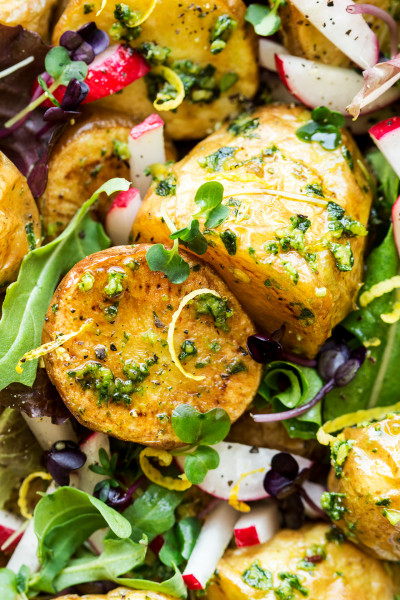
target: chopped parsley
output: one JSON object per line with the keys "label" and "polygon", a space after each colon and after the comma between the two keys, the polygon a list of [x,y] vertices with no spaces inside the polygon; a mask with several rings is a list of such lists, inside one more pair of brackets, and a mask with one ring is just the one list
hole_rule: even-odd
{"label": "chopped parsley", "polygon": [[328,218],[328,230],[333,237],[340,239],[342,236],[349,237],[367,236],[367,229],[362,224],[357,221],[352,219],[345,213],[345,209],[336,203],[330,201],[327,206]]}
{"label": "chopped parsley", "polygon": [[135,384],[143,382],[150,374],[149,369],[149,365],[145,362],[139,363],[135,363],[131,358],[125,361],[123,369],[124,374]]}
{"label": "chopped parsley", "polygon": [[171,51],[171,48],[164,47],[152,42],[143,42],[137,49],[143,56],[151,65],[159,65],[165,63]]}
{"label": "chopped parsley", "polygon": [[303,597],[307,597],[309,594],[308,590],[302,585],[298,576],[294,574],[288,572],[284,572],[277,575],[282,582],[279,587],[274,590],[275,594],[279,600],[290,600],[295,597],[294,595],[294,591],[298,591]]}
{"label": "chopped parsley", "polygon": [[237,360],[226,366],[226,372],[231,375],[237,374],[241,372],[247,372],[248,370],[247,366],[241,360]]}
{"label": "chopped parsley", "polygon": [[139,21],[141,16],[140,12],[132,10],[129,6],[123,3],[115,4],[114,17],[116,21],[109,30],[109,34],[112,40],[115,41],[123,40],[127,42],[134,40],[140,36],[141,32],[141,27],[136,25]]}
{"label": "chopped parsley", "polygon": [[218,17],[213,26],[210,33],[210,50],[212,54],[218,54],[225,48],[226,44],[230,37],[232,32],[237,26],[237,22],[228,15],[226,14]]}
{"label": "chopped parsley", "polygon": [[342,244],[327,241],[326,245],[333,255],[335,259],[336,263],[336,267],[341,271],[351,271],[353,267],[354,263],[354,258],[350,243]]}
{"label": "chopped parsley", "polygon": [[290,225],[285,228],[278,229],[275,234],[276,237],[279,242],[280,249],[284,252],[291,250],[295,250],[302,254],[305,249],[305,234],[311,225],[311,221],[305,216],[300,214],[295,216],[290,217]]}
{"label": "chopped parsley", "polygon": [[83,6],[84,12],[84,14],[90,14],[94,9],[94,4],[85,3]]}
{"label": "chopped parsley", "polygon": [[123,285],[122,280],[128,276],[124,272],[111,270],[108,274],[108,280],[106,285],[104,288],[104,292],[107,296],[111,297],[116,296],[122,293],[124,289]]}
{"label": "chopped parsley", "polygon": [[123,142],[117,139],[113,139],[112,141],[113,147],[113,154],[122,160],[128,160],[130,157],[130,153],[129,149],[128,144],[129,143]]}
{"label": "chopped parsley", "polygon": [[315,183],[311,184],[307,184],[305,187],[305,191],[307,195],[312,195],[322,197],[324,197],[322,186],[320,183]]}
{"label": "chopped parsley", "polygon": [[198,159],[198,164],[209,172],[216,172],[220,171],[224,168],[226,161],[234,155],[239,148],[235,147],[226,146],[219,149],[210,155]]}
{"label": "chopped parsley", "polygon": [[178,357],[180,361],[182,361],[192,356],[196,356],[198,353],[197,349],[194,342],[190,340],[185,340],[181,346],[181,351]]}
{"label": "chopped parsley", "polygon": [[236,117],[230,124],[227,129],[229,133],[236,137],[240,135],[244,137],[252,137],[251,134],[254,130],[258,128],[259,124],[259,118],[252,118],[248,112],[243,112]]}
{"label": "chopped parsley", "polygon": [[90,271],[83,273],[77,286],[80,291],[86,292],[92,289],[94,284],[95,278],[94,276]]}
{"label": "chopped parsley", "polygon": [[37,240],[34,231],[34,227],[33,222],[30,221],[25,224],[25,231],[26,233],[29,250],[30,251],[34,250],[36,247]]}
{"label": "chopped parsley", "polygon": [[118,313],[119,302],[117,301],[110,306],[106,307],[103,312],[108,320],[113,321],[117,315]]}
{"label": "chopped parsley", "polygon": [[346,460],[353,446],[353,442],[350,440],[336,440],[331,447],[331,458],[332,462],[335,472],[337,478],[343,477],[343,468]]}
{"label": "chopped parsley", "polygon": [[229,255],[232,256],[236,254],[237,248],[237,235],[230,230],[228,229],[225,231],[220,233],[220,237]]}
{"label": "chopped parsley", "polygon": [[228,301],[223,298],[212,295],[214,294],[205,293],[207,294],[202,294],[196,297],[194,302],[196,311],[196,317],[209,314],[213,316],[216,327],[225,332],[229,332],[229,327],[227,323],[227,319],[233,317],[233,309],[228,307]]}
{"label": "chopped parsley", "polygon": [[262,568],[259,560],[257,558],[243,573],[241,577],[244,582],[251,587],[261,591],[271,590],[273,586],[272,581],[272,573],[269,571]]}
{"label": "chopped parsley", "polygon": [[109,400],[114,390],[114,377],[112,371],[107,367],[95,361],[89,361],[82,366],[76,369],[67,371],[68,376],[75,379],[81,386],[83,390],[87,390],[91,389],[97,392],[98,402],[100,404]]}
{"label": "chopped parsley", "polygon": [[299,274],[298,272],[292,264],[288,261],[283,260],[281,261],[285,272],[287,273],[295,285],[297,285],[299,278]]}

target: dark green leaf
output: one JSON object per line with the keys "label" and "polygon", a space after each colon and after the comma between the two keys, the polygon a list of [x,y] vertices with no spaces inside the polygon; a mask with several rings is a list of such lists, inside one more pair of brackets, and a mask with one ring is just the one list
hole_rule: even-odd
{"label": "dark green leaf", "polygon": [[[275,5],[272,11],[269,7],[259,4],[251,4],[247,9],[245,17],[245,20],[253,25],[256,33],[261,36],[271,36],[279,30],[281,22],[279,16],[276,15],[276,10]],[[280,0],[276,0],[276,6],[280,4]]]}
{"label": "dark green leaf", "polygon": [[139,498],[128,508],[124,512],[124,517],[132,524],[132,533],[131,538],[135,541],[139,541],[144,534],[150,542],[158,535],[166,532],[175,524],[175,509],[179,505],[183,498],[183,494],[179,492],[169,490],[155,484],[151,484],[140,498]]}
{"label": "dark green leaf", "polygon": [[219,456],[215,449],[205,446],[198,446],[194,451],[186,456],[184,468],[187,477],[191,483],[197,485],[203,482],[208,471],[217,468],[219,464]]}
{"label": "dark green leaf", "polygon": [[181,441],[185,443],[194,444],[213,445],[218,443],[226,437],[230,429],[230,419],[226,411],[220,408],[215,408],[203,413],[199,412],[192,406],[188,404],[183,404],[174,409],[172,416],[172,424],[174,431]]}
{"label": "dark green leaf", "polygon": [[163,545],[159,553],[159,558],[163,564],[167,566],[171,566],[175,565],[180,566],[184,560],[180,551],[180,543],[177,537],[176,528],[174,527],[168,531],[163,535],[164,541]]}
{"label": "dark green leaf", "polygon": [[136,543],[129,539],[104,539],[104,552],[99,556],[92,556],[71,560],[66,568],[61,571],[54,581],[54,587],[57,592],[74,585],[96,581],[108,580],[112,580],[128,572],[132,569],[144,563],[147,547],[146,543]]}
{"label": "dark green leaf", "polygon": [[14,572],[6,568],[2,568],[0,571],[0,580],[1,600],[17,600],[17,580]]}
{"label": "dark green leaf", "polygon": [[194,201],[199,208],[199,212],[194,215],[195,218],[200,217],[208,217],[209,213],[212,211],[222,203],[224,187],[220,182],[214,181],[202,184],[197,190]]}
{"label": "dark green leaf", "polygon": [[190,224],[190,226],[179,230],[175,232],[170,235],[170,239],[179,239],[192,251],[199,255],[201,255],[205,253],[207,249],[207,241],[203,234],[199,231],[199,222],[197,219],[193,219]]}
{"label": "dark green leaf", "polygon": [[[313,398],[322,386],[323,382],[315,369],[304,367],[281,361],[274,361],[267,366],[266,371],[258,392],[267,402],[271,404],[275,412],[281,412],[287,409],[291,409],[306,403]],[[299,437],[303,439],[314,438],[321,423],[321,407],[320,403],[299,417],[282,421],[291,437]]]}
{"label": "dark green leaf", "polygon": [[169,579],[160,583],[143,579],[119,578],[113,580],[120,585],[134,589],[145,590],[157,592],[160,594],[164,594],[180,598],[187,598],[187,589],[183,581],[182,576],[177,567],[174,567],[176,573]]}
{"label": "dark green leaf", "polygon": [[205,227],[209,229],[215,228],[222,224],[228,217],[230,213],[230,208],[222,204],[216,207],[209,213],[207,218],[205,222]]}
{"label": "dark green leaf", "polygon": [[385,216],[390,217],[391,209],[399,194],[399,179],[397,175],[381,152],[376,148],[367,154],[367,159],[379,181],[377,205],[383,209]]}
{"label": "dark green leaf", "polygon": [[14,371],[18,361],[24,354],[40,345],[44,318],[56,286],[62,276],[79,261],[88,255],[108,247],[109,240],[100,224],[93,222],[87,213],[102,192],[109,195],[117,191],[128,190],[130,183],[124,179],[114,178],[105,183],[84,203],[68,226],[60,236],[48,244],[32,251],[23,259],[17,281],[9,286],[2,307],[2,317],[0,323],[0,390],[15,381],[31,387],[35,379],[37,367],[37,359],[25,365],[22,375]]}
{"label": "dark green leaf", "polygon": [[150,270],[163,272],[173,284],[178,284],[184,282],[188,277],[190,273],[190,267],[179,254],[178,249],[178,244],[174,244],[173,248],[169,250],[165,248],[162,244],[156,244],[150,247],[146,255],[146,259]]}
{"label": "dark green leaf", "polygon": [[50,49],[45,58],[45,67],[48,74],[56,80],[60,77],[64,70],[66,66],[70,64],[71,62],[67,49],[61,46],[57,46]]}
{"label": "dark green leaf", "polygon": [[177,533],[177,537],[180,543],[180,549],[182,556],[185,560],[188,560],[191,554],[201,530],[201,523],[199,519],[195,517],[188,517],[181,520],[176,526]]}

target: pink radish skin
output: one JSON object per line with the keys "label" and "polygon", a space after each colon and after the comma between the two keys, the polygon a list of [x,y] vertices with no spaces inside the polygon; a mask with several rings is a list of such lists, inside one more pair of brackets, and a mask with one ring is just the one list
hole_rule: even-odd
{"label": "pink radish skin", "polygon": [[[362,76],[353,70],[319,63],[291,55],[276,55],[275,60],[278,73],[282,81],[290,92],[302,103],[311,108],[324,105],[347,116],[346,108],[364,85],[364,80]],[[383,108],[391,104],[400,97],[400,92],[398,88],[392,87],[362,110],[362,114],[367,114]]]}
{"label": "pink radish skin", "polygon": [[265,38],[259,37],[259,58],[260,66],[271,71],[276,72],[275,55],[277,54],[284,55],[289,53],[284,46],[272,40]]}
{"label": "pink radish skin", "polygon": [[166,159],[163,134],[164,122],[157,114],[152,114],[141,123],[132,128],[129,136],[130,166],[130,170],[131,180],[138,189],[143,199],[150,186],[152,180],[150,175],[145,175],[144,172],[146,168],[155,163],[165,163]]}
{"label": "pink radish skin", "polygon": [[392,207],[392,218],[394,238],[397,250],[399,256],[400,258],[400,195]]}
{"label": "pink radish skin", "polygon": [[369,134],[390,164],[398,176],[400,176],[400,117],[394,117],[378,123],[369,129]]}
{"label": "pink radish skin", "polygon": [[141,196],[137,189],[131,188],[126,191],[123,191],[118,194],[112,203],[105,219],[105,229],[112,242],[115,246],[128,244],[133,223],[141,204]]}
{"label": "pink radish skin", "polygon": [[1,550],[7,553],[13,552],[21,539],[23,534],[23,532],[17,537],[13,541],[10,545],[8,545],[3,550],[3,546],[6,544],[10,537],[16,533],[23,523],[23,520],[19,517],[9,512],[4,510],[0,510],[0,550]]}
{"label": "pink radish skin", "polygon": [[338,48],[355,63],[364,69],[374,66],[379,60],[379,41],[361,14],[349,14],[345,9],[355,3],[351,0],[333,0],[329,2],[325,0],[291,0],[291,2],[309,21],[315,27]]}
{"label": "pink radish skin", "polygon": [[207,583],[212,576],[214,572],[218,562],[222,556],[232,537],[235,524],[241,515],[225,502],[221,502],[210,512],[205,521],[183,574],[183,579],[189,590],[200,590],[205,589]]}
{"label": "pink radish skin", "polygon": [[63,423],[59,425],[52,423],[50,417],[38,417],[32,418],[22,412],[21,414],[41,447],[45,450],[49,450],[55,442],[62,440],[64,441],[68,440],[77,442],[77,438],[75,432],[72,427],[71,423],[68,419]]}
{"label": "pink radish skin", "polygon": [[[255,470],[262,469],[262,471],[249,475],[240,483],[238,500],[246,502],[254,501],[269,497],[262,484],[266,473],[270,469],[271,460],[278,451],[266,448],[256,448],[242,444],[227,442],[222,442],[212,447],[219,453],[220,461],[218,468],[208,472],[203,482],[197,486],[210,495],[223,500],[228,500],[233,487],[239,480],[241,475]],[[299,465],[300,470],[311,466],[311,461],[298,456],[294,456]],[[179,467],[183,472],[185,458],[180,456],[175,458]]]}
{"label": "pink radish skin", "polygon": [[244,513],[237,522],[234,529],[235,540],[238,547],[243,547],[257,545],[264,543],[271,539],[279,529],[280,523],[280,517],[278,509],[275,504],[266,502],[261,502],[252,506],[250,513]]}

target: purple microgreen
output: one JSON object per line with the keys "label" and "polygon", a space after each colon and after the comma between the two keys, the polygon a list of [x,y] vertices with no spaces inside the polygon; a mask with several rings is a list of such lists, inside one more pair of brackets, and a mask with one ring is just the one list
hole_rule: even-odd
{"label": "purple microgreen", "polygon": [[30,56],[9,67],[5,69],[0,72],[0,79],[5,77],[26,66],[34,61],[34,56]]}
{"label": "purple microgreen", "polygon": [[70,110],[74,111],[83,101],[89,93],[89,88],[88,84],[83,81],[78,81],[75,79],[71,79],[66,89],[63,99],[61,103],[61,107],[65,110]]}
{"label": "purple microgreen", "polygon": [[318,356],[318,364],[317,368],[319,374],[324,381],[328,381],[333,378],[337,369],[349,359],[350,353],[349,347],[342,343],[337,343],[333,340],[329,340],[321,349]]}
{"label": "purple microgreen", "polygon": [[266,364],[278,360],[285,360],[302,366],[311,367],[316,366],[316,361],[307,359],[294,355],[288,353],[283,350],[282,344],[278,340],[275,332],[269,336],[261,334],[255,334],[248,337],[247,342],[247,347],[252,359],[259,363]]}
{"label": "purple microgreen", "polygon": [[398,26],[395,20],[388,12],[377,6],[370,4],[351,4],[346,7],[346,11],[351,14],[365,14],[377,17],[385,22],[388,27],[390,35],[390,49],[391,47],[390,58],[392,59],[398,54],[399,40],[399,35]]}
{"label": "purple microgreen", "polygon": [[95,22],[89,22],[79,29],[78,32],[85,42],[91,45],[96,56],[106,50],[109,45],[109,37],[107,33],[102,30],[97,28]]}
{"label": "purple microgreen", "polygon": [[82,452],[77,444],[71,441],[68,440],[64,441],[58,441],[53,444],[50,450],[44,453],[45,466],[58,485],[65,486],[69,485],[70,472],[78,469],[82,467],[86,461],[86,455]]}
{"label": "purple microgreen", "polygon": [[77,31],[67,31],[60,37],[60,46],[64,47],[67,51],[71,60],[76,61],[82,61],[89,65],[94,60],[95,56],[104,51],[109,45],[109,37],[105,32],[97,28],[95,22],[91,22],[86,24]]}

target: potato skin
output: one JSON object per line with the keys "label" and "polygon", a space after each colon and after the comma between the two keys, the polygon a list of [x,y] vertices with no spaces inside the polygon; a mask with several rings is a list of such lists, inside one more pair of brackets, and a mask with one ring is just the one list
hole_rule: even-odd
{"label": "potato skin", "polygon": [[49,24],[53,10],[58,0],[0,0],[0,23],[10,26],[22,25],[26,29],[37,32],[42,38],[47,39],[49,31]]}
{"label": "potato skin", "polygon": [[[280,31],[283,37],[283,42],[285,46],[291,54],[326,64],[342,67],[349,67],[351,63],[350,59],[319,31],[308,20],[293,4],[290,0],[288,0],[285,5],[281,6],[279,10],[282,25]],[[376,34],[380,42],[381,51],[385,52],[388,50],[390,41],[382,20],[376,18],[369,15],[365,15],[365,19],[369,23]],[[368,3],[383,9],[391,14],[390,8],[391,4],[390,0],[372,0]],[[363,3],[363,0],[353,0],[357,3]]]}
{"label": "potato skin", "polygon": [[[43,342],[47,342],[60,332],[77,331],[85,319],[93,318],[94,326],[65,344],[66,355],[54,352],[45,357],[47,371],[68,408],[80,422],[91,429],[103,431],[121,439],[158,447],[169,448],[181,445],[170,424],[171,411],[179,404],[189,403],[202,412],[217,406],[225,408],[233,421],[240,416],[257,391],[261,374],[261,366],[254,362],[245,351],[247,337],[255,331],[253,325],[225,284],[211,268],[197,260],[189,259],[190,266],[199,265],[182,285],[174,285],[161,273],[150,271],[146,261],[147,244],[133,247],[123,246],[99,252],[81,261],[68,273],[55,292],[48,312],[43,334]],[[195,306],[186,308],[178,320],[174,343],[177,352],[187,338],[194,343],[198,352],[197,356],[186,360],[184,368],[197,375],[205,375],[204,382],[187,379],[172,362],[166,342],[168,325],[182,298],[188,293],[199,288],[214,289],[229,301],[234,310],[233,316],[229,318],[230,333],[215,328],[213,317],[206,315],[196,319]],[[90,389],[86,390],[66,372],[86,364],[86,361],[96,361],[111,369],[115,377],[127,378],[123,372],[124,360],[131,359],[137,364],[155,357],[156,363],[149,367],[150,374],[140,385],[139,391],[131,395],[131,404],[104,402],[98,407],[96,393]],[[113,269],[126,272],[123,294],[108,301],[104,291],[108,278],[108,272]],[[82,292],[78,287],[82,274],[89,272],[96,278],[92,290]],[[117,315],[110,321],[103,311],[115,301],[119,302]],[[229,375],[226,369],[239,361],[244,371]],[[106,351],[106,358],[99,361],[94,349],[103,346]],[[218,342],[220,349],[213,352],[211,346],[213,341]],[[202,368],[194,368],[197,361],[208,363]],[[126,265],[132,260],[136,262],[134,271]],[[52,305],[57,305],[58,309],[53,312]]]}
{"label": "potato skin", "polygon": [[[393,577],[388,573],[384,564],[365,554],[355,546],[348,542],[341,543],[327,542],[325,535],[330,529],[326,524],[305,525],[299,530],[281,530],[267,543],[257,546],[227,551],[219,563],[214,578],[207,589],[207,600],[277,600],[274,591],[258,590],[243,582],[242,575],[256,559],[260,560],[260,566],[273,573],[273,584],[276,589],[281,583],[277,573],[287,573],[296,574],[308,592],[308,600],[392,600],[395,593],[399,591],[397,566],[391,566]],[[315,570],[304,570],[299,568],[299,563],[314,544],[325,548],[326,559],[315,564]],[[304,597],[298,592],[294,592],[295,599]]]}
{"label": "potato skin", "polygon": [[[141,36],[129,43],[135,48],[145,41],[152,42],[171,49],[169,61],[187,59],[200,64],[204,68],[208,63],[216,67],[216,78],[219,83],[223,74],[234,71],[239,77],[238,81],[216,100],[210,103],[191,103],[184,101],[175,112],[161,111],[160,116],[165,120],[167,133],[174,139],[199,139],[210,133],[215,125],[237,109],[237,102],[230,97],[241,95],[250,98],[254,95],[258,87],[257,40],[252,28],[245,24],[244,17],[246,8],[242,0],[217,0],[211,3],[205,0],[200,0],[194,3],[190,0],[158,0],[152,15],[141,25]],[[94,20],[100,28],[108,32],[115,20],[113,14],[114,2],[110,2],[99,16],[94,16],[101,5],[101,0],[94,0],[94,11],[86,16],[83,11],[84,0],[71,0],[55,28],[53,36],[53,43],[57,43],[62,33],[69,29],[76,30],[86,22]],[[127,86],[121,94],[113,95],[98,102],[104,106],[134,115],[141,120],[155,111],[152,102],[148,99],[146,82],[142,79]],[[237,27],[232,33],[223,51],[218,54],[211,54],[209,41],[210,31],[218,16],[228,14],[239,23]],[[135,10],[145,12],[149,5],[149,0],[128,0],[124,3]]]}
{"label": "potato skin", "polygon": [[[343,515],[344,519],[337,522],[347,533],[369,553],[379,558],[396,561],[400,560],[400,524],[394,527],[384,515],[385,509],[400,512],[400,417],[394,417],[365,427],[344,429],[344,439],[353,441],[353,446],[343,466],[343,477],[336,477],[334,469],[331,470],[328,481],[329,491],[346,494],[343,502],[347,510]],[[375,504],[382,501],[387,501],[387,506]]]}
{"label": "potato skin", "polygon": [[[122,177],[130,180],[129,162],[115,155],[112,141],[128,142],[129,132],[138,121],[120,113],[111,112],[101,108],[85,107],[84,115],[73,125],[67,127],[52,151],[49,162],[49,174],[47,188],[38,202],[46,233],[51,238],[60,233],[68,224],[81,205],[104,183],[112,177]],[[93,209],[96,217],[103,221],[110,206],[112,200],[103,193]],[[172,160],[176,159],[175,151],[171,143],[167,139],[166,143],[167,159]]]}
{"label": "potato skin", "polygon": [[41,228],[38,210],[25,178],[16,167],[4,154],[0,151],[0,289],[16,279],[21,261],[28,252],[29,248],[25,225],[33,223],[33,232],[39,246],[41,235]]}
{"label": "potato skin", "polygon": [[141,591],[124,588],[118,588],[105,595],[89,595],[79,596],[74,594],[61,597],[58,597],[58,600],[173,600],[173,597],[149,591]]}
{"label": "potato skin", "polygon": [[[185,227],[197,209],[193,198],[201,184],[211,179],[223,182],[225,198],[234,197],[241,202],[238,218],[233,210],[226,221],[206,235],[210,243],[203,260],[212,264],[257,324],[264,330],[271,332],[286,324],[283,343],[294,352],[312,357],[330,334],[332,329],[352,309],[362,275],[365,238],[352,238],[350,242],[354,256],[354,268],[346,273],[337,269],[332,253],[319,244],[327,231],[327,210],[308,201],[292,200],[270,195],[263,191],[266,187],[304,194],[305,185],[320,183],[326,198],[337,203],[354,219],[367,224],[372,195],[359,165],[361,155],[348,131],[342,133],[343,143],[353,156],[354,170],[350,168],[340,149],[332,151],[324,150],[317,142],[307,143],[297,138],[295,131],[309,119],[310,113],[302,107],[272,105],[258,110],[250,116],[259,119],[259,125],[252,133],[253,137],[234,137],[225,126],[198,144],[190,154],[171,168],[177,179],[176,195],[163,199],[151,188],[143,202],[133,226],[133,240],[143,242],[165,241],[170,233],[162,219],[161,208],[164,200],[165,210],[178,228]],[[275,242],[275,230],[290,225],[290,217],[297,214],[305,215],[313,222],[306,234],[306,245],[317,246],[316,272],[299,252],[291,250],[276,256],[264,249],[265,242]],[[234,163],[256,157],[265,149],[276,146],[279,151],[266,158],[261,167],[257,161],[230,170],[208,173],[197,161],[226,146],[239,148],[234,157]],[[237,248],[235,255],[229,255],[219,235],[227,230],[236,235]],[[296,286],[285,269],[281,257],[297,270],[299,278]],[[257,193],[245,192],[250,187]],[[323,290],[325,295],[318,294],[318,290]]]}

